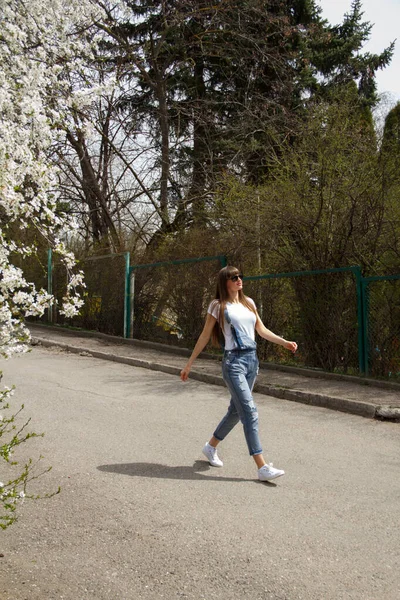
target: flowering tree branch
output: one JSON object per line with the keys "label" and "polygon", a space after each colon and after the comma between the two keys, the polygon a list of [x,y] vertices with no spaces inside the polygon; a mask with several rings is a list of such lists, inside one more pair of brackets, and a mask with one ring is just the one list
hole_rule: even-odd
{"label": "flowering tree branch", "polygon": [[[30,334],[24,323],[26,316],[41,316],[53,298],[44,290],[37,290],[34,284],[26,280],[22,269],[12,263],[16,254],[23,258],[36,252],[35,243],[26,244],[26,230],[34,227],[61,258],[68,276],[67,291],[60,311],[67,316],[73,316],[84,303],[78,291],[84,286],[82,272],[76,270],[74,256],[67,249],[63,239],[76,227],[70,217],[61,211],[57,191],[57,168],[49,158],[49,148],[65,135],[65,124],[70,106],[91,103],[94,91],[87,88],[80,94],[73,95],[67,82],[74,72],[84,72],[85,64],[93,58],[96,42],[95,35],[91,33],[93,23],[100,18],[100,8],[93,0],[52,0],[51,4],[44,0],[0,0],[0,285],[0,355],[8,359],[12,354],[27,350]],[[0,481],[0,528],[5,528],[15,520],[17,503],[27,497],[36,497],[27,493],[27,484],[49,469],[36,473],[33,461],[29,459],[17,476],[12,468],[19,464],[14,458],[14,452],[19,446],[38,434],[27,431],[29,419],[21,425],[17,425],[21,410],[13,411],[8,402],[14,390],[6,387],[0,394],[0,458],[2,462],[1,475],[9,473],[8,481]]]}

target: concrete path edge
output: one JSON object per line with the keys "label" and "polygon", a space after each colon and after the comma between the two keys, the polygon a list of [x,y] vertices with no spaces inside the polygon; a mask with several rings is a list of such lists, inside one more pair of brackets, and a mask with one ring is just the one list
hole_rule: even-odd
{"label": "concrete path edge", "polygon": [[[326,408],[349,413],[368,418],[393,419],[400,419],[400,409],[342,398],[296,390],[291,390],[263,384],[256,384],[254,390],[255,392],[286,400],[293,401],[314,406]],[[42,345],[46,347],[59,347],[69,352],[121,363],[179,376],[181,369],[161,362],[150,361],[93,350],[89,348],[75,346],[52,340],[32,336],[32,345]],[[190,374],[191,379],[214,385],[225,386],[222,376],[205,373],[192,370]]]}
{"label": "concrete path edge", "polygon": [[[155,342],[130,338],[124,338],[95,331],[77,330],[36,322],[27,324],[42,330],[70,335],[72,337],[78,334],[81,337],[93,338],[123,345],[153,349],[162,353],[173,354],[183,356],[190,356],[191,350],[187,348],[163,344],[159,342]],[[260,368],[298,374],[305,377],[327,379],[341,381],[346,381],[360,385],[372,386],[384,389],[391,389],[400,392],[400,383],[359,376],[337,373],[304,367],[300,367],[260,361]],[[198,357],[211,360],[219,360],[220,356],[206,352],[202,352]],[[31,336],[35,337],[33,331]]]}

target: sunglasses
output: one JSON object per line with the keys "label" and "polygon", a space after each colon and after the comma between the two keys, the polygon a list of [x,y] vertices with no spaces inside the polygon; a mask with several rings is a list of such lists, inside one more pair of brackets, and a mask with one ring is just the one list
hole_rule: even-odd
{"label": "sunglasses", "polygon": [[239,280],[243,280],[243,274],[237,274],[239,275],[235,275],[229,278],[232,282],[235,282]]}

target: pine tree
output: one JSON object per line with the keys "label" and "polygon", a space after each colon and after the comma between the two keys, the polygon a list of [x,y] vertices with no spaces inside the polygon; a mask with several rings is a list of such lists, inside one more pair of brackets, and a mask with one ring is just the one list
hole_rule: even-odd
{"label": "pine tree", "polygon": [[[342,86],[354,81],[358,83],[358,92],[364,104],[371,107],[377,103],[378,99],[375,75],[377,70],[385,68],[390,62],[393,55],[394,47],[394,41],[379,54],[362,53],[363,47],[371,36],[373,25],[363,20],[362,0],[352,0],[350,12],[345,14],[342,24],[330,25],[327,21],[321,21],[318,33],[309,38],[308,49],[312,73],[312,83],[311,87],[314,93],[320,94]],[[322,76],[322,80],[318,80],[318,75]]]}
{"label": "pine tree", "polygon": [[362,47],[371,32],[371,25],[362,21],[361,0],[355,0],[341,25],[331,25],[321,18],[321,10],[315,0],[224,0],[125,0],[116,8],[110,8],[107,21],[98,24],[105,32],[104,48],[109,60],[122,75],[118,109],[124,116],[125,132],[143,140],[142,164],[149,166],[151,184],[140,183],[155,212],[149,245],[156,248],[165,237],[191,226],[201,227],[209,223],[209,208],[225,173],[233,173],[244,182],[259,185],[269,177],[287,141],[294,142],[316,101],[328,102],[333,89],[347,89],[350,82],[356,86],[367,129],[372,127],[371,107],[376,101],[375,71],[389,63],[393,49],[392,45],[380,54],[361,54]]}

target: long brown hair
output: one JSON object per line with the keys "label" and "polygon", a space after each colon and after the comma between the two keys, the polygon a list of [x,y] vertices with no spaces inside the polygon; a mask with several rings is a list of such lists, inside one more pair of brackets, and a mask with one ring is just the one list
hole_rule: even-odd
{"label": "long brown hair", "polygon": [[[212,310],[219,305],[219,319],[215,324],[211,336],[212,345],[217,347],[221,345],[224,327],[224,314],[227,302],[229,302],[229,295],[227,289],[227,282],[232,276],[240,274],[240,272],[236,267],[230,266],[226,266],[219,271],[218,275],[216,292],[214,301],[212,303]],[[256,313],[256,310],[254,306],[245,295],[241,289],[238,293],[239,302],[254,313]]]}

